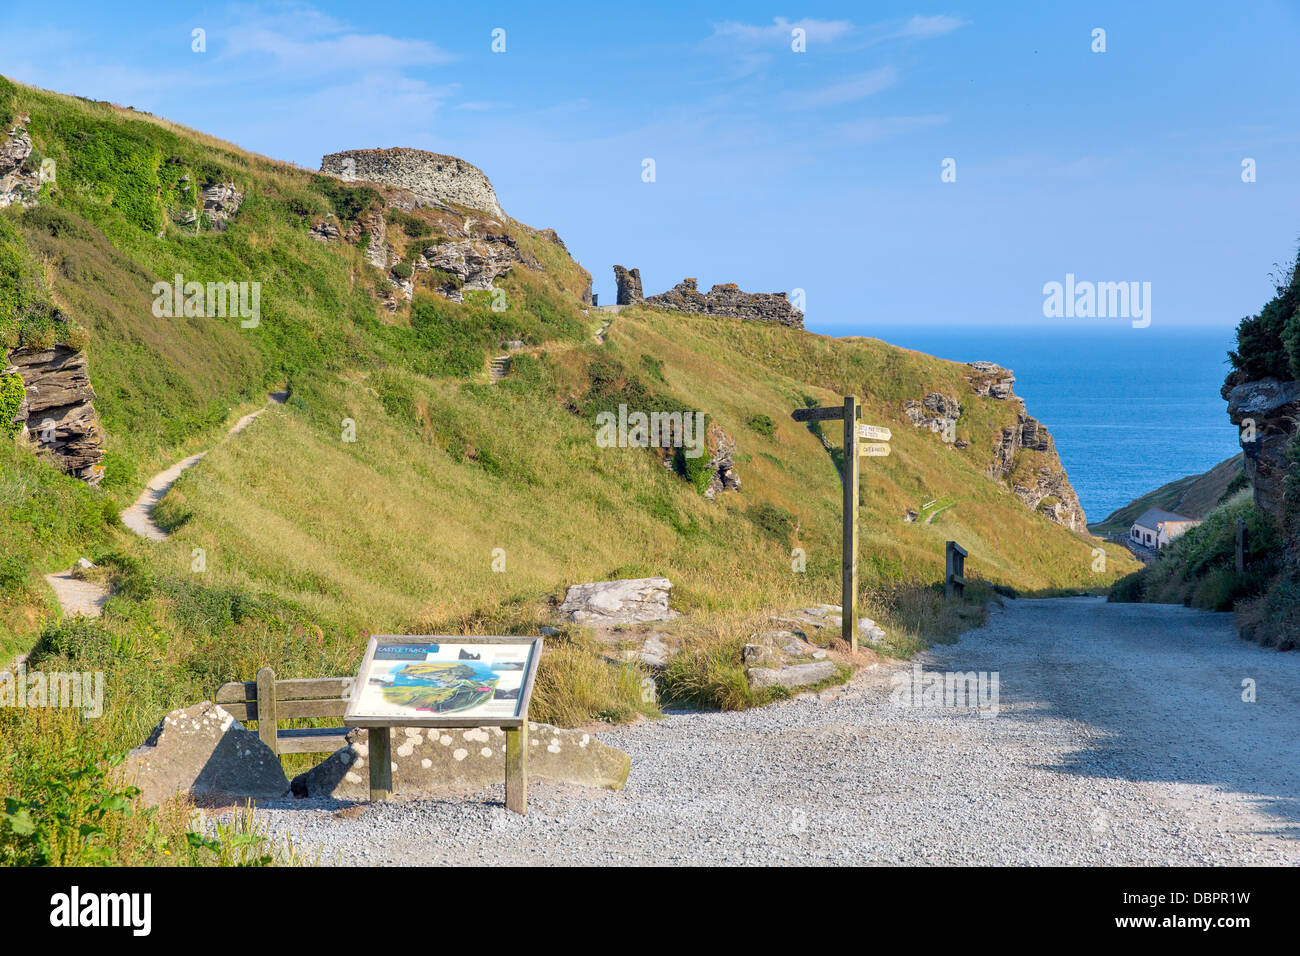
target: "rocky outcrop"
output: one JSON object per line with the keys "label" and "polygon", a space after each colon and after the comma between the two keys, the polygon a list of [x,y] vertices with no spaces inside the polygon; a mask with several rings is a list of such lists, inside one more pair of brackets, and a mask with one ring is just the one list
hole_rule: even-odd
{"label": "rocky outcrop", "polygon": [[321,171],[351,181],[358,180],[401,187],[409,190],[421,203],[434,206],[450,203],[483,211],[503,220],[506,216],[486,175],[476,167],[459,158],[408,148],[348,150],[328,155],[322,158]]}
{"label": "rocky outcrop", "polygon": [[[837,635],[842,629],[842,606],[833,604],[821,604],[808,608],[800,609],[786,616],[773,618],[774,622],[793,625],[792,631],[798,636],[803,637],[810,633],[817,633],[827,629]],[[887,635],[884,629],[869,618],[859,617],[859,637],[867,643],[876,644],[886,641]]]}
{"label": "rocky outcrop", "polygon": [[439,286],[438,291],[454,301],[463,301],[465,290],[492,290],[494,280],[508,273],[515,264],[528,261],[520,251],[516,241],[506,236],[493,236],[489,238],[469,238],[452,240],[425,248],[423,254],[429,267],[439,269],[453,277]]}
{"label": "rocky outcrop", "polygon": [[666,620],[676,616],[669,608],[669,594],[672,584],[667,578],[646,578],[582,584],[570,586],[558,610],[561,617],[574,623],[596,627],[618,626]]}
{"label": "rocky outcrop", "polygon": [[309,237],[315,240],[328,243],[340,240],[342,236],[342,230],[336,217],[328,216],[312,224],[309,229]]}
{"label": "rocky outcrop", "polygon": [[950,397],[937,392],[927,393],[922,401],[910,400],[905,402],[904,412],[913,423],[914,427],[923,427],[947,437],[953,435],[956,424],[962,412],[962,407],[956,398]]}
{"label": "rocky outcrop", "polygon": [[741,486],[740,478],[734,466],[735,441],[716,423],[710,422],[706,432],[706,447],[711,455],[708,465],[711,475],[709,483],[702,493],[706,499],[713,500],[719,492],[739,490]]}
{"label": "rocky outcrop", "polygon": [[9,353],[6,373],[17,374],[22,378],[26,393],[25,406],[20,409],[29,438],[51,452],[59,468],[93,485],[103,478],[103,436],[98,416],[92,404],[95,395],[90,383],[86,355],[70,346],[59,344],[46,349],[20,348]]}
{"label": "rocky outcrop", "polygon": [[742,649],[742,660],[747,669],[747,675],[751,688],[781,687],[793,689],[818,683],[837,676],[839,668],[827,658],[827,652],[808,643],[802,635],[789,630],[775,630],[752,635]]}
{"label": "rocky outcrop", "polygon": [[639,269],[634,268],[629,270],[620,265],[615,265],[614,267],[617,291],[616,305],[631,305],[643,301],[642,283]]}
{"label": "rocky outcrop", "polygon": [[989,396],[1001,400],[1013,399],[1014,374],[1009,370],[988,361],[976,361],[967,363],[971,371],[968,378],[976,395]]}
{"label": "rocky outcrop", "polygon": [[224,803],[235,800],[280,798],[288,794],[290,787],[277,755],[253,732],[248,730],[220,706],[207,701],[168,713],[142,745],[130,752],[119,769],[122,782],[141,788],[140,801],[144,806],[155,806],[179,794],[201,803]]}
{"label": "rocky outcrop", "polygon": [[202,190],[203,214],[214,231],[221,232],[227,229],[230,221],[242,205],[244,194],[236,189],[233,183],[211,183]]}
{"label": "rocky outcrop", "polygon": [[0,209],[14,204],[29,207],[36,204],[40,181],[39,169],[33,167],[30,160],[34,145],[26,128],[30,117],[21,114],[9,130],[0,132],[4,139],[0,141]]}
{"label": "rocky outcrop", "polygon": [[1280,520],[1284,517],[1284,500],[1287,488],[1287,475],[1290,468],[1289,447],[1300,425],[1300,381],[1283,381],[1268,378],[1225,386],[1229,419],[1239,428],[1239,441],[1244,454],[1246,474],[1252,485],[1256,505]]}
{"label": "rocky outcrop", "polygon": [[539,235],[556,245],[567,255],[570,255],[566,245],[556,231],[551,228],[546,228],[539,231]]}
{"label": "rocky outcrop", "polygon": [[[499,728],[411,728],[390,728],[393,794],[401,795],[502,784],[505,777],[505,733]],[[586,731],[561,729],[543,723],[529,722],[528,775],[574,785],[617,790],[623,787],[631,767],[627,753],[602,743]],[[346,735],[347,744],[313,769],[293,779],[292,790],[295,796],[363,800],[369,799],[369,730],[354,729]]]}
{"label": "rocky outcrop", "polygon": [[687,278],[666,292],[647,297],[643,301],[652,307],[682,312],[734,317],[757,321],[770,322],[797,328],[803,328],[803,315],[789,303],[787,293],[744,293],[733,283],[714,285],[708,293],[699,292],[695,278]]}
{"label": "rocky outcrop", "polygon": [[[1015,378],[1011,371],[989,362],[971,362],[969,380],[976,393],[1018,405],[1016,424],[1003,428],[994,448],[992,460],[985,470],[988,475],[1008,486],[1026,507],[1076,532],[1086,532],[1086,516],[1062,466],[1053,439],[1045,426],[1026,412],[1024,401],[1012,392]],[[1023,455],[1031,454],[1035,460],[1024,467]]]}

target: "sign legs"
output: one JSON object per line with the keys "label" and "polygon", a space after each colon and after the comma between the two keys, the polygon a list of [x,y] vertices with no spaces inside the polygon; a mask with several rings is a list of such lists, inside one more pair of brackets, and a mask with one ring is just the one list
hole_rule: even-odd
{"label": "sign legs", "polygon": [[372,802],[389,800],[392,790],[392,768],[390,734],[392,730],[388,727],[374,727],[367,731],[368,743],[370,799]]}
{"label": "sign legs", "polygon": [[526,814],[527,804],[526,770],[527,752],[529,744],[527,721],[520,728],[506,728],[506,762],[505,797],[506,809],[522,815]]}

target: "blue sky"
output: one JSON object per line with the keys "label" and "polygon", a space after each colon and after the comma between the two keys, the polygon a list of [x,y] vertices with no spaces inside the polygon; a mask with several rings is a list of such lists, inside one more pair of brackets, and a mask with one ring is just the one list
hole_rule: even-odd
{"label": "blue sky", "polygon": [[[0,16],[0,72],[34,85],[145,109],[267,155],[317,169],[322,154],[344,148],[410,146],[458,155],[485,169],[509,214],[536,227],[554,227],[612,302],[612,263],[641,267],[646,293],[664,290],[686,276],[761,291],[805,289],[808,327],[841,335],[903,324],[1077,323],[1042,316],[1043,283],[1065,279],[1152,282],[1152,328],[1232,324],[1268,299],[1272,264],[1293,257],[1300,232],[1300,85],[1296,83],[1300,6],[1284,2],[1096,4],[994,3],[931,7],[909,3],[771,5],[655,2],[641,5],[550,4],[294,3],[279,4],[43,3],[37,8],[6,1]],[[206,30],[206,53],[190,50],[194,28]],[[1092,53],[1094,27],[1106,30],[1106,53]],[[506,52],[491,52],[493,28],[505,29]],[[1257,182],[1242,183],[1241,163],[1256,160]],[[945,158],[956,160],[956,183],[940,181]],[[806,32],[806,53],[791,50],[793,29]],[[655,160],[656,182],[641,181],[645,158]]]}

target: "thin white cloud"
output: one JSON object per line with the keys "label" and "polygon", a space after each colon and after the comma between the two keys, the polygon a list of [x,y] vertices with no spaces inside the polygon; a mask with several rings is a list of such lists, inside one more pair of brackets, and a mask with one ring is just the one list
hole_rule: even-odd
{"label": "thin white cloud", "polygon": [[843,142],[859,144],[878,141],[911,131],[934,127],[948,122],[950,118],[945,115],[916,115],[879,118],[864,118],[836,124],[832,129],[833,138]]}
{"label": "thin white cloud", "polygon": [[782,97],[783,106],[796,109],[813,109],[844,104],[864,99],[892,86],[898,81],[898,72],[892,67],[886,66],[857,75],[820,89],[802,93],[792,93]]}
{"label": "thin white cloud", "polygon": [[965,25],[966,21],[956,17],[946,15],[924,16],[917,15],[908,20],[901,28],[887,35],[886,39],[929,39],[949,34]]}
{"label": "thin white cloud", "polygon": [[296,6],[271,14],[244,7],[235,7],[236,17],[228,24],[214,26],[208,33],[209,45],[219,50],[222,60],[248,57],[269,58],[275,66],[305,73],[392,70],[406,67],[436,65],[449,62],[455,58],[431,42],[376,33],[356,32],[336,19],[308,6]]}
{"label": "thin white cloud", "polygon": [[798,21],[791,21],[783,17],[776,17],[772,24],[748,24],[736,21],[726,21],[714,24],[714,37],[731,38],[749,45],[764,45],[781,42],[790,43],[793,29],[802,29],[808,43],[831,42],[851,32],[853,28],[852,22],[841,20],[818,20],[806,18]]}

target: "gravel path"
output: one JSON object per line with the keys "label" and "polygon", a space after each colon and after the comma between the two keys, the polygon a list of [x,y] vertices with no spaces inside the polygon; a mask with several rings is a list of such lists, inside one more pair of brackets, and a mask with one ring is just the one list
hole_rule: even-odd
{"label": "gravel path", "polygon": [[[502,808],[500,788],[443,798],[374,805],[302,801],[274,803],[261,811],[271,827],[328,864],[730,864],[837,863],[1175,864],[1300,863],[1300,738],[1300,654],[1280,654],[1237,639],[1228,616],[1160,605],[1109,605],[1097,598],[1012,601],[983,628],[917,658],[926,671],[998,672],[997,716],[981,716],[971,707],[905,707],[891,702],[892,676],[912,674],[911,664],[889,663],[861,673],[848,687],[745,713],[681,715],[600,734],[632,755],[631,777],[622,792],[590,792],[532,780],[529,814],[519,818]],[[1255,680],[1257,703],[1242,702],[1242,679]]]}
{"label": "gravel path", "polygon": [[64,572],[45,575],[45,579],[54,592],[65,617],[73,617],[80,614],[89,617],[99,617],[110,595],[104,587],[93,582],[82,580],[74,576],[75,568]]}
{"label": "gravel path", "polygon": [[[121,513],[121,519],[126,526],[138,535],[147,539],[158,541],[166,540],[170,535],[155,523],[152,516],[154,508],[184,471],[196,464],[206,456],[206,451],[185,458],[151,478],[138,499]],[[288,392],[278,392],[269,394],[267,406],[241,417],[227,434],[227,438],[240,432],[274,403],[283,403],[288,397]]]}

